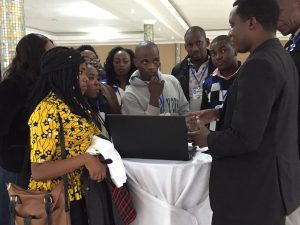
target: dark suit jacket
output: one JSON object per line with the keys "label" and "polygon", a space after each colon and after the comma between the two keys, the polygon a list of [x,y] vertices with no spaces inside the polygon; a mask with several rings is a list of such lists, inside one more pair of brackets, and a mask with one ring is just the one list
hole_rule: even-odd
{"label": "dark suit jacket", "polygon": [[[300,78],[300,41],[298,41],[298,44],[297,42],[296,46],[293,51],[289,52],[293,59],[296,65],[298,72]],[[286,43],[285,48],[288,48],[292,43],[292,41],[291,40]],[[300,32],[297,37],[296,38],[300,36]]]}
{"label": "dark suit jacket", "polygon": [[[296,45],[296,46],[293,51],[289,52],[292,57],[294,61],[298,71],[298,75],[299,81],[300,83],[300,40]],[[286,43],[285,48],[288,49],[288,48],[292,43],[292,41],[291,40]],[[300,118],[300,116],[298,119],[298,126],[300,130]],[[300,131],[299,129],[298,131],[298,139],[299,141],[300,139]],[[299,98],[299,113],[300,111],[300,97]],[[298,140],[298,146],[300,146],[300,140],[299,142]],[[297,39],[300,35],[300,32],[297,37],[296,37]],[[299,148],[299,153],[300,151],[300,147]],[[300,94],[298,95],[300,96]],[[300,88],[300,85],[299,86]]]}
{"label": "dark suit jacket", "polygon": [[[171,74],[173,75],[178,79],[180,83],[186,98],[189,102],[190,98],[189,93],[189,70],[190,66],[188,64],[188,57],[190,56],[186,56],[184,60],[177,64],[175,66],[172,70]],[[216,68],[212,62],[211,58],[210,56],[208,70],[208,74],[211,74],[215,69]],[[210,55],[209,51],[207,51],[207,54]]]}
{"label": "dark suit jacket", "polygon": [[260,224],[269,225],[274,224],[269,221],[278,206],[283,205],[285,215],[290,213],[300,204],[300,165],[297,141],[298,129],[297,125],[298,97],[298,79],[296,67],[287,52],[277,39],[270,39],[255,49],[241,68],[229,92],[226,105],[224,110],[223,131],[211,132],[208,137],[208,145],[213,158],[210,181],[210,198],[212,210],[216,215],[230,217],[238,221],[249,221],[249,224]]}

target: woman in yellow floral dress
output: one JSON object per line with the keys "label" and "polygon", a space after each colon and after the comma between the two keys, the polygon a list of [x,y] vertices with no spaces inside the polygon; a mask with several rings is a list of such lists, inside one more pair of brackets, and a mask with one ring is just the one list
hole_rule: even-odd
{"label": "woman in yellow floral dress", "polygon": [[[31,166],[32,174],[29,185],[29,189],[36,190],[52,190],[61,180],[61,175],[68,174],[68,192],[70,201],[71,217],[72,225],[84,225],[88,224],[84,203],[81,183],[80,178],[83,168],[87,169],[92,180],[101,181],[106,177],[106,167],[95,157],[85,152],[91,141],[92,136],[100,132],[90,114],[90,110],[89,106],[83,98],[82,93],[86,88],[86,64],[78,51],[64,47],[56,47],[44,54],[42,58],[41,71],[41,76],[32,95],[31,101],[32,105],[32,113],[28,122],[30,129],[31,155]],[[61,152],[59,140],[59,116],[61,117],[64,131],[65,143],[67,159],[61,159]]]}

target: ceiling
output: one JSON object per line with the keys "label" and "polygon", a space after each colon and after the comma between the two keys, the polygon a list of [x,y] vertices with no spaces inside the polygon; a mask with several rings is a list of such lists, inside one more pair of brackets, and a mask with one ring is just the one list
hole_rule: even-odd
{"label": "ceiling", "polygon": [[49,1],[35,0],[25,0],[25,21],[27,33],[36,32],[44,34],[50,38],[58,44],[70,45],[89,44],[135,44],[143,40],[144,36],[143,32],[145,23],[154,24],[154,41],[157,43],[182,43],[184,34],[189,26],[197,25],[202,27],[206,30],[207,35],[210,39],[221,34],[227,34],[229,29],[228,16],[233,4],[234,0],[53,0]]}

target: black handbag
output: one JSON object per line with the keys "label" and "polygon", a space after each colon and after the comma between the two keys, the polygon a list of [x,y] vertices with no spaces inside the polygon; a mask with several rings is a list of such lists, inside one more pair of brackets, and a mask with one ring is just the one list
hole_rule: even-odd
{"label": "black handbag", "polygon": [[[95,181],[90,179],[88,171],[85,169],[81,177],[82,182],[85,192],[85,200],[88,218],[89,220],[89,225],[128,225],[135,219],[136,215],[136,211],[129,193],[126,186],[124,184],[121,188],[117,188],[113,183],[109,175],[109,171],[107,172],[108,174],[107,178],[100,182]],[[105,163],[105,161],[99,158],[100,161]],[[107,159],[108,163],[111,163]]]}

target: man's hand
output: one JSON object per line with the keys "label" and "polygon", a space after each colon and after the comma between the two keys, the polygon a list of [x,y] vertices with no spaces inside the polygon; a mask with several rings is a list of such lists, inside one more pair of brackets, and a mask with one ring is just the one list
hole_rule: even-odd
{"label": "man's hand", "polygon": [[150,99],[149,104],[156,107],[159,107],[159,102],[158,100],[163,91],[164,85],[164,81],[162,80],[160,80],[156,77],[151,77],[149,85]]}
{"label": "man's hand", "polygon": [[[199,110],[201,111],[187,113],[185,116],[186,116],[187,126],[189,123],[189,121],[198,120],[203,124],[207,124],[213,121],[215,121],[219,119],[219,109],[208,109],[204,110]],[[194,128],[193,130],[195,130]]]}
{"label": "man's hand", "polygon": [[208,135],[210,132],[198,119],[197,124],[198,129],[197,131],[189,132],[188,133],[189,138],[192,142],[193,146],[205,147],[209,144],[207,144],[207,139]]}

